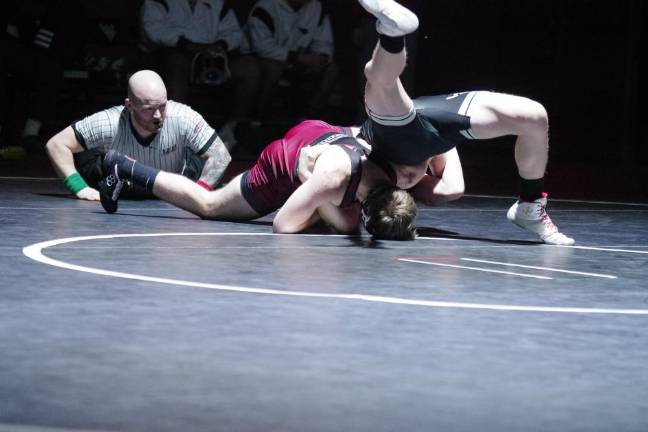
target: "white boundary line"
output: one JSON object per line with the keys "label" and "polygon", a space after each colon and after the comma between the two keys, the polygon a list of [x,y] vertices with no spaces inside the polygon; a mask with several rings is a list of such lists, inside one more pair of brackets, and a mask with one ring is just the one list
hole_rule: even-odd
{"label": "white boundary line", "polygon": [[498,270],[475,267],[464,266],[452,264],[441,263],[419,260],[404,258],[398,258],[397,260],[399,261],[429,265],[465,269],[486,272],[504,274],[530,278],[549,280],[554,279],[551,277],[511,272]]}
{"label": "white boundary line", "polygon": [[[276,235],[271,233],[154,233],[152,234],[122,234],[87,236],[57,239],[33,244],[23,248],[23,252],[27,257],[42,263],[62,268],[101,275],[173,285],[178,285],[235,292],[303,297],[354,300],[392,304],[408,305],[441,308],[473,309],[507,311],[595,314],[634,315],[648,316],[648,309],[583,308],[575,307],[556,307],[488,304],[433,301],[419,300],[358,294],[337,294],[313,293],[298,291],[287,291],[203,283],[173,279],[153,277],[105,270],[71,264],[47,257],[41,252],[46,248],[68,243],[90,240],[142,237],[189,236],[271,236]],[[308,237],[318,237],[323,235],[312,234]]]}
{"label": "white boundary line", "polygon": [[[637,254],[648,254],[648,251],[642,250],[635,250],[621,249],[610,246],[608,247],[604,247],[582,246],[572,246],[552,245],[558,247],[562,247],[574,249],[589,250],[597,251],[612,252],[632,253]],[[636,246],[639,247],[646,247],[644,246]],[[629,247],[628,245],[624,247]]]}
{"label": "white boundary line", "polygon": [[43,181],[56,180],[60,180],[56,177],[18,177],[4,176],[0,176],[0,180],[16,180],[37,181]]}
{"label": "white boundary line", "polygon": [[[617,252],[637,254],[648,254],[648,251],[644,250],[621,249],[620,247],[632,247],[643,248],[647,246],[634,246],[630,245],[624,246],[607,246],[603,247],[585,246],[576,246],[574,245],[570,246],[543,244],[538,241],[538,246],[545,247],[554,247],[574,249],[588,250],[608,252]],[[470,241],[473,239],[465,239],[460,236],[436,237],[422,236],[417,238],[417,240],[422,239],[422,240],[447,241]],[[491,245],[487,246],[481,245],[479,247],[484,248],[489,247],[493,248],[508,247],[526,247],[526,245],[514,244],[501,244],[497,245]]]}
{"label": "white boundary line", "polygon": [[[614,205],[639,206],[643,206],[648,207],[648,203],[635,203],[625,202],[603,201],[593,201],[583,200],[569,199],[551,198],[552,203],[553,202],[582,203],[587,204]],[[496,199],[508,199],[517,200],[519,197],[508,196],[488,195],[468,194],[464,194],[465,197],[481,198]]]}
{"label": "white boundary line", "polygon": [[525,268],[557,272],[580,275],[596,277],[612,279],[617,279],[617,276],[604,274],[592,273],[586,272],[582,272],[570,270],[559,269],[547,267],[533,266],[518,264],[484,260],[468,258],[460,258],[461,260],[466,261],[505,266]]}
{"label": "white boundary line", "polygon": [[67,428],[51,427],[47,426],[25,425],[20,424],[0,423],[0,432],[107,432],[109,431],[94,429],[85,429]]}
{"label": "white boundary line", "polygon": [[[600,208],[576,209],[572,208],[568,209],[552,209],[552,213],[558,212],[559,213],[643,213],[648,212],[648,206],[641,208],[634,208],[630,209],[626,208],[602,209]],[[486,213],[490,212],[492,213],[505,211],[505,209],[499,208],[487,208],[489,209],[472,207],[426,207],[420,206],[419,211],[437,213],[446,212],[461,212]]]}

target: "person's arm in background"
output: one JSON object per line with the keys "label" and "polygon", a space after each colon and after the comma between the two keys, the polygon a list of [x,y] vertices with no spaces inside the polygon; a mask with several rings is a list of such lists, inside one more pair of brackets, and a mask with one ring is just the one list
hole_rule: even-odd
{"label": "person's arm in background", "polygon": [[459,156],[456,147],[447,152],[432,158],[429,165],[429,173],[415,186],[410,191],[417,202],[421,202],[427,205],[437,205],[459,199],[464,193],[465,188],[462,168]]}
{"label": "person's arm in background", "polygon": [[330,20],[328,15],[324,15],[321,19],[318,20],[317,26],[313,32],[312,39],[306,48],[302,50],[298,58],[298,62],[310,69],[316,71],[320,71],[326,66],[333,61],[334,49],[334,43],[332,30]]}
{"label": "person's arm in background", "polygon": [[252,53],[262,58],[270,60],[274,60],[282,63],[286,61],[288,57],[288,46],[284,46],[280,45],[275,37],[276,33],[281,31],[282,22],[278,22],[278,18],[273,15],[273,10],[281,7],[278,3],[274,4],[266,1],[262,1],[255,5],[248,19],[247,26]]}
{"label": "person's arm in background", "polygon": [[299,20],[294,27],[289,30],[292,32],[289,44],[290,54],[287,62],[292,65],[298,65],[304,68],[308,71],[316,72],[320,72],[333,61],[334,44],[333,43],[333,35],[329,16],[325,14],[319,1],[312,1],[303,6],[299,13]]}
{"label": "person's arm in background", "polygon": [[213,35],[212,36],[217,43],[217,47],[221,47],[226,52],[238,49],[240,48],[243,42],[244,35],[241,26],[234,10],[229,6],[227,1],[225,1],[222,10],[218,12],[220,19]]}
{"label": "person's arm in background", "polygon": [[184,25],[175,21],[164,3],[152,0],[145,0],[141,8],[141,24],[146,40],[154,45],[160,45],[170,47],[175,47],[184,33]]}
{"label": "person's arm in background", "polygon": [[73,154],[83,151],[84,149],[76,138],[73,128],[70,125],[52,137],[46,144],[46,151],[58,176],[63,179],[67,188],[80,199],[97,201],[95,200],[99,200],[99,192],[87,185],[75,167]]}

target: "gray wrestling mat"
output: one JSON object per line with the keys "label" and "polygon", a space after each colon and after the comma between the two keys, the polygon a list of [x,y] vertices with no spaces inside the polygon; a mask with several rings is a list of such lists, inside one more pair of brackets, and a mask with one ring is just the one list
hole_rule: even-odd
{"label": "gray wrestling mat", "polygon": [[105,214],[99,204],[72,199],[55,180],[0,180],[0,431],[297,431],[606,431],[647,431],[648,419],[648,205],[551,200],[548,212],[565,233],[578,239],[575,247],[545,246],[506,220],[505,213],[513,199],[470,196],[448,206],[421,209],[418,222],[421,237],[413,242],[372,242],[367,238],[313,233],[309,235],[272,235],[269,217],[248,224],[204,221],[159,201],[122,201],[117,215]]}

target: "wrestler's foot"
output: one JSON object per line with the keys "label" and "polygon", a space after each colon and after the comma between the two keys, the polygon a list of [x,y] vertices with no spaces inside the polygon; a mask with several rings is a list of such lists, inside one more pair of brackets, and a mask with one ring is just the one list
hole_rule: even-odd
{"label": "wrestler's foot", "polygon": [[574,239],[570,238],[559,232],[557,227],[552,221],[546,211],[547,199],[547,194],[543,193],[542,197],[532,202],[518,201],[510,207],[507,213],[507,219],[522,228],[535,233],[547,244],[568,246],[574,244]]}
{"label": "wrestler's foot", "polygon": [[408,9],[393,0],[358,0],[361,6],[378,19],[376,26],[378,33],[393,37],[403,36],[413,32],[418,28],[418,19],[416,15]]}
{"label": "wrestler's foot", "polygon": [[98,185],[99,187],[100,199],[102,206],[107,213],[113,213],[117,211],[119,194],[127,181],[120,179],[118,172],[118,164],[121,159],[125,158],[125,156],[111,149],[106,155],[103,161],[102,166],[105,177],[100,180]]}

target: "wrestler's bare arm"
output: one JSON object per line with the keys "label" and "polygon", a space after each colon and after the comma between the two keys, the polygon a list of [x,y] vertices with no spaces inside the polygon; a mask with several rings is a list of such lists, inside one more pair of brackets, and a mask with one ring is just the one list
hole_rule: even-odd
{"label": "wrestler's bare arm", "polygon": [[317,212],[323,221],[335,228],[336,231],[340,233],[352,233],[358,230],[360,219],[360,204],[358,203],[346,208],[342,208],[330,203],[326,203],[317,208]]}
{"label": "wrestler's bare arm", "polygon": [[417,202],[421,202],[427,205],[437,205],[458,199],[463,195],[465,188],[461,163],[457,150],[454,148],[445,153],[434,157],[431,161],[429,166],[431,173],[426,175],[411,191],[414,198]]}
{"label": "wrestler's bare arm", "polygon": [[[313,215],[317,213],[318,209],[326,204],[337,205],[341,202],[351,173],[351,166],[349,158],[344,156],[344,151],[336,146],[331,146],[317,158],[311,177],[301,185],[289,198],[276,215],[273,224],[273,231],[280,233],[295,233],[301,231],[317,220]],[[324,212],[325,221],[333,224],[334,228],[345,228],[345,226],[336,226],[337,217],[332,220],[326,220],[326,206]]]}
{"label": "wrestler's bare arm", "polygon": [[[360,210],[359,205],[343,209],[331,203],[325,203],[317,208],[317,218],[311,221],[311,225],[321,218],[325,222],[334,227],[338,232],[345,233],[350,233],[356,230],[358,226],[360,216]],[[297,173],[302,183],[306,182],[312,175],[316,162],[321,154],[331,147],[329,144],[320,144],[312,146],[308,146],[301,149],[297,165]]]}

